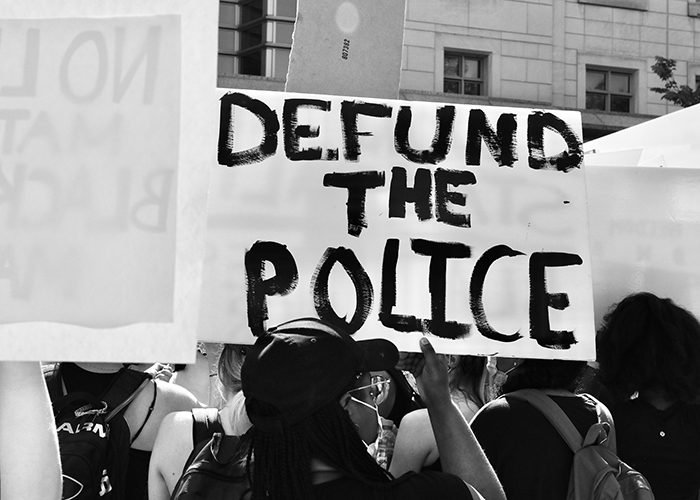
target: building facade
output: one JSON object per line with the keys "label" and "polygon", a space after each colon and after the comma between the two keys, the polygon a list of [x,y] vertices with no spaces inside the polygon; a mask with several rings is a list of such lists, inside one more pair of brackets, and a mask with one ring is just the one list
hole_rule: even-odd
{"label": "building facade", "polygon": [[[693,0],[407,0],[400,91],[400,99],[533,108],[581,110],[585,141],[634,125],[678,109],[650,89],[663,85],[651,69],[657,55],[678,61],[675,76],[678,83],[695,87],[700,78],[700,3]],[[219,35],[219,87],[283,90],[296,12],[296,0],[221,0]]]}

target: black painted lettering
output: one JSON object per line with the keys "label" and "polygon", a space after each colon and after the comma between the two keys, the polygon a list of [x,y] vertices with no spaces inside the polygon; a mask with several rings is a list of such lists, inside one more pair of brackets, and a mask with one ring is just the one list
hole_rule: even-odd
{"label": "black painted lettering", "polygon": [[326,150],[324,155],[323,150],[319,147],[314,148],[300,149],[300,138],[314,138],[319,137],[320,126],[311,125],[300,125],[298,122],[298,112],[299,108],[307,108],[320,110],[324,112],[330,111],[331,107],[331,101],[311,99],[287,99],[284,105],[283,116],[285,151],[288,159],[292,161],[310,160],[329,160],[333,161],[338,159],[338,149],[332,149]]}
{"label": "black painted lettering", "polygon": [[432,204],[431,200],[432,188],[432,176],[430,170],[423,168],[416,169],[413,188],[407,187],[407,176],[406,169],[402,167],[396,166],[392,168],[392,178],[390,186],[389,207],[389,218],[405,218],[406,214],[406,203],[414,203],[415,212],[419,220],[423,221],[428,220],[432,217]]}
{"label": "black painted lettering", "polygon": [[[266,330],[266,320],[268,319],[267,296],[280,295],[286,295],[295,289],[298,283],[298,270],[294,258],[285,245],[276,242],[264,241],[258,241],[245,253],[245,262],[247,293],[247,314],[249,327],[255,336],[263,335]],[[272,264],[275,270],[275,275],[270,278],[265,278],[265,262]]]}
{"label": "black painted lettering", "polygon": [[439,222],[458,227],[463,227],[467,228],[471,227],[471,218],[470,214],[456,213],[450,210],[449,204],[461,206],[466,206],[466,195],[461,192],[448,190],[448,186],[455,186],[476,184],[476,177],[471,171],[452,170],[437,168],[435,174],[436,196],[436,218]]}
{"label": "black painted lettering", "polygon": [[345,159],[348,161],[358,161],[361,154],[361,148],[359,142],[359,136],[372,136],[372,132],[362,132],[358,131],[357,117],[360,115],[382,118],[387,118],[391,117],[392,108],[388,105],[369,103],[358,101],[343,101],[341,105],[341,110],[342,130],[344,141],[344,147]]}
{"label": "black painted lettering", "polygon": [[399,239],[387,239],[384,252],[382,266],[382,275],[380,305],[380,310],[379,317],[382,324],[386,327],[401,332],[405,332],[422,331],[422,321],[414,316],[394,314],[393,309],[396,305],[396,267],[398,259],[399,245]]}
{"label": "black painted lettering", "polygon": [[368,227],[366,219],[365,208],[366,193],[367,189],[373,189],[385,185],[385,177],[384,172],[370,171],[363,171],[361,172],[337,173],[329,173],[324,176],[323,185],[333,187],[344,188],[348,190],[347,209],[348,233],[352,236],[359,237],[362,229]]}
{"label": "black painted lettering", "polygon": [[[328,248],[321,259],[312,279],[311,286],[313,291],[314,305],[319,318],[351,334],[359,330],[364,324],[371,310],[373,303],[373,288],[369,277],[352,250],[341,247],[336,248]],[[330,302],[328,290],[328,282],[331,270],[336,263],[340,263],[354,285],[356,304],[354,314],[349,322],[337,315]]]}
{"label": "black painted lettering", "polygon": [[438,242],[420,239],[411,239],[411,247],[416,254],[430,257],[429,275],[428,286],[431,298],[431,319],[423,321],[424,330],[444,338],[455,339],[467,337],[471,328],[469,324],[446,320],[446,295],[447,259],[463,259],[471,257],[471,250],[469,246],[456,242]]}
{"label": "black painted lettering", "polygon": [[493,263],[497,260],[503,257],[516,257],[524,254],[505,245],[497,245],[487,250],[477,261],[474,267],[470,283],[470,307],[472,315],[478,330],[484,337],[501,342],[512,342],[523,337],[519,332],[511,334],[504,334],[495,330],[489,323],[485,313],[483,301],[483,288],[487,272]]}
{"label": "black painted lettering", "polygon": [[[276,153],[278,142],[277,136],[280,126],[276,111],[272,110],[263,102],[241,93],[227,93],[221,98],[220,121],[218,144],[218,164],[226,166],[234,166],[250,164],[260,162]],[[233,138],[235,134],[232,110],[234,106],[244,109],[254,114],[263,126],[263,136],[258,146],[242,151],[233,151]]]}
{"label": "black painted lettering", "polygon": [[410,106],[402,106],[398,113],[395,128],[395,151],[411,162],[419,164],[436,164],[444,161],[450,149],[455,115],[455,106],[443,106],[436,109],[436,126],[434,136],[429,149],[417,150],[411,147],[409,143],[409,133],[412,121],[412,111]]}
{"label": "black painted lettering", "polygon": [[469,114],[466,150],[466,164],[471,166],[480,165],[481,161],[481,144],[483,139],[496,163],[500,166],[513,167],[514,162],[518,159],[516,147],[516,136],[517,122],[514,114],[505,113],[500,116],[497,123],[497,132],[493,128],[482,109],[472,109]]}
{"label": "black painted lettering", "polygon": [[[553,114],[547,112],[535,111],[528,118],[528,134],[529,167],[536,170],[554,170],[566,173],[575,168],[581,168],[583,160],[583,152],[581,140],[565,121]],[[544,149],[544,128],[546,128],[558,133],[565,141],[567,149],[554,156],[546,157]]]}
{"label": "black painted lettering", "polygon": [[545,267],[560,267],[580,265],[584,262],[577,254],[549,252],[538,252],[531,255],[529,267],[530,279],[530,330],[531,338],[535,339],[541,346],[553,349],[567,349],[577,342],[574,335],[573,331],[562,330],[556,331],[551,331],[548,310],[549,306],[560,311],[569,306],[569,299],[567,293],[557,293],[551,294],[547,292],[545,271]]}

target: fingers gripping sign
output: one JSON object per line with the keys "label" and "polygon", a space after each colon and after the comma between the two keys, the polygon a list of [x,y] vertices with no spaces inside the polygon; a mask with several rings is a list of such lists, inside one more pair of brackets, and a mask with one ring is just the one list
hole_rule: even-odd
{"label": "fingers gripping sign", "polygon": [[417,365],[415,374],[420,394],[428,406],[451,401],[448,383],[448,374],[446,356],[437,354],[427,337],[420,338],[420,347],[423,355]]}

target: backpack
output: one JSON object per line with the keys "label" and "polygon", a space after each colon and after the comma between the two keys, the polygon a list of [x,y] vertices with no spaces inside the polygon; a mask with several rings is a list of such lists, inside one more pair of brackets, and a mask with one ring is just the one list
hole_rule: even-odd
{"label": "backpack", "polygon": [[570,447],[574,453],[574,457],[569,482],[567,500],[654,500],[654,496],[646,478],[617,457],[616,449],[614,423],[608,409],[592,396],[585,394],[581,395],[595,403],[599,422],[591,425],[584,439],[562,409],[542,391],[530,389],[511,392],[507,396],[527,401],[547,417]]}
{"label": "backpack", "polygon": [[186,463],[182,474],[171,495],[171,500],[242,500],[250,490],[244,463],[245,453],[239,436],[224,435],[218,416],[218,410],[214,408],[196,409],[192,410],[194,422],[193,427],[193,439],[196,444]]}
{"label": "backpack", "polygon": [[45,371],[45,378],[52,403],[58,438],[63,478],[63,500],[120,500],[124,498],[124,488],[131,443],[129,427],[123,417],[125,409],[141,390],[145,388],[152,379],[149,374],[125,368],[120,370],[103,394],[97,398],[86,392],[66,392],[58,364]]}

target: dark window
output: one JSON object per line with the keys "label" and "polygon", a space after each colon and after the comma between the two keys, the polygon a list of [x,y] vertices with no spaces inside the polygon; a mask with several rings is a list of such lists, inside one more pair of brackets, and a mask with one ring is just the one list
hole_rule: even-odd
{"label": "dark window", "polygon": [[230,75],[243,74],[282,78],[286,75],[296,14],[296,0],[220,0],[219,17],[219,42],[218,73],[222,75]]}
{"label": "dark window", "polygon": [[480,55],[446,52],[444,58],[444,75],[443,92],[448,93],[452,93],[474,95],[486,95],[485,80],[485,57]]}
{"label": "dark window", "polygon": [[633,73],[618,70],[594,68],[588,68],[586,71],[586,109],[627,113],[632,112],[632,102],[634,96],[632,92],[632,85]]}

